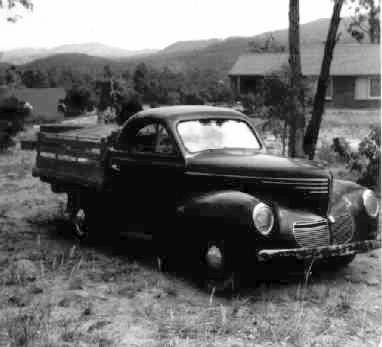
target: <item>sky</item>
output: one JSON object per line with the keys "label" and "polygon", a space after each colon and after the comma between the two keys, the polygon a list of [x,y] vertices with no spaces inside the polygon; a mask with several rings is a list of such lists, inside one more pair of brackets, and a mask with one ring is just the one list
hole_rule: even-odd
{"label": "sky", "polygon": [[[224,38],[232,36],[252,36],[267,31],[287,28],[288,24],[288,0],[107,0],[33,0],[34,9],[31,13],[18,9],[12,13],[23,16],[14,24],[6,21],[6,10],[0,10],[0,51],[24,47],[49,48],[63,44],[97,42],[131,50],[148,49],[160,49],[177,41],[216,38]],[[317,19],[330,17],[333,4],[332,0],[300,0],[300,22],[304,23]]]}

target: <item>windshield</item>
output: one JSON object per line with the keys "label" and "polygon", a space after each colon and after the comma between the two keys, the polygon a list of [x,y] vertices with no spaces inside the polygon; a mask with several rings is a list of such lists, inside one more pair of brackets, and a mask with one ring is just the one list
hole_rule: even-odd
{"label": "windshield", "polygon": [[229,119],[200,119],[196,120],[184,121],[178,124],[178,132],[182,140],[184,145],[189,152],[196,152],[208,150],[228,148],[252,149],[257,150],[261,148],[261,146],[255,135],[248,125],[244,121]]}

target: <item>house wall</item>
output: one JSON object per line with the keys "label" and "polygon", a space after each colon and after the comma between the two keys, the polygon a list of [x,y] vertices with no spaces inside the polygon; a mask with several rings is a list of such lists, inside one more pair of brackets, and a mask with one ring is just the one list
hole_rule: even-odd
{"label": "house wall", "polygon": [[[380,99],[357,100],[355,97],[355,86],[356,76],[333,76],[333,94],[331,99],[327,99],[326,102],[327,107],[336,108],[344,108],[357,109],[366,108],[377,109],[381,107],[381,103]],[[232,87],[236,94],[236,95],[245,94],[251,92],[256,93],[256,89],[263,77],[261,76],[240,76],[240,78],[236,76],[231,76]],[[316,78],[312,77],[308,77],[308,80],[311,84],[313,89],[315,84]]]}
{"label": "house wall", "polygon": [[352,108],[356,109],[363,108],[380,108],[381,104],[380,99],[376,99],[358,100],[355,99],[355,86],[356,76],[333,76],[333,95],[332,100],[327,100],[327,106],[335,108]]}
{"label": "house wall", "polygon": [[239,95],[251,93],[256,93],[257,91],[256,90],[259,85],[259,84],[263,78],[262,76],[230,76],[231,84],[232,89],[237,96]]}

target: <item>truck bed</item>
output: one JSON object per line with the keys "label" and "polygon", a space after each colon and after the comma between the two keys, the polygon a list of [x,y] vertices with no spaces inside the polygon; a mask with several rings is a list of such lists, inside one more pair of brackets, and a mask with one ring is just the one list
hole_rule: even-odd
{"label": "truck bed", "polygon": [[58,131],[56,127],[43,127],[38,134],[36,148],[37,152],[36,165],[33,171],[34,176],[39,177],[41,180],[55,184],[78,185],[99,189],[102,187],[105,181],[105,156],[109,143],[111,133],[118,128],[114,125],[93,125],[79,128],[74,130],[69,128]]}

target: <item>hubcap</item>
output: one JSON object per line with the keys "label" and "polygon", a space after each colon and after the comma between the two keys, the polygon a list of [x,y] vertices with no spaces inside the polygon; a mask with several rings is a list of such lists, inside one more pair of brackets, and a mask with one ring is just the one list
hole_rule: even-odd
{"label": "hubcap", "polygon": [[224,259],[223,255],[221,251],[217,246],[213,245],[214,246],[209,247],[206,254],[206,260],[208,267],[214,270],[221,270],[223,267],[224,263]]}
{"label": "hubcap", "polygon": [[73,215],[72,220],[76,235],[79,237],[84,237],[86,233],[85,228],[85,212],[81,209],[80,209]]}

